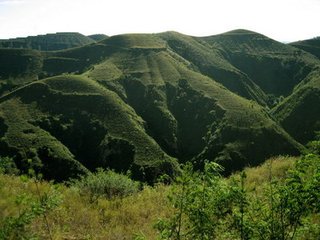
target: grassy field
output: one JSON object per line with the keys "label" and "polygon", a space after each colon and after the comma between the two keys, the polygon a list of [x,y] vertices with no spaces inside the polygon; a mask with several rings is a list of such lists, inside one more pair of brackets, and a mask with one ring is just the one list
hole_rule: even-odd
{"label": "grassy field", "polygon": [[[176,210],[167,196],[171,196],[172,187],[160,183],[152,187],[148,186],[144,186],[142,190],[125,197],[114,197],[110,199],[103,197],[99,197],[92,200],[89,193],[80,189],[75,186],[69,186],[20,177],[0,174],[0,192],[1,196],[0,207],[0,220],[0,230],[4,225],[4,220],[10,217],[15,218],[21,217],[24,212],[32,212],[32,205],[42,199],[50,200],[52,204],[55,203],[54,207],[43,214],[32,217],[27,223],[21,222],[25,225],[22,231],[30,236],[33,234],[41,239],[49,239],[49,230],[52,239],[156,239],[160,236],[158,231],[155,226],[159,219],[167,219],[171,218]],[[248,194],[263,195],[265,190],[268,189],[270,176],[274,179],[282,181],[288,176],[288,171],[293,169],[298,158],[294,157],[280,157],[282,156],[268,160],[260,166],[252,168],[246,168],[244,171],[246,175],[244,185]],[[226,181],[232,182],[232,179],[240,178],[241,173],[230,176]],[[320,220],[318,215],[315,214],[313,220],[316,222]],[[303,238],[300,234],[298,239],[314,239],[312,238]],[[225,233],[221,232],[222,237]]]}

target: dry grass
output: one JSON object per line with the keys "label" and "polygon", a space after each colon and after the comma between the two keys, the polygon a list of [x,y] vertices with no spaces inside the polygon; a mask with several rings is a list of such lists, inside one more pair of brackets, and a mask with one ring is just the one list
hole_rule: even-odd
{"label": "dry grass", "polygon": [[[61,198],[61,204],[47,215],[53,240],[68,239],[103,239],[118,240],[133,239],[137,235],[143,236],[147,239],[157,239],[157,232],[153,227],[159,218],[167,218],[172,215],[173,209],[169,204],[167,196],[171,188],[163,185],[158,185],[154,187],[146,187],[138,193],[127,197],[111,199],[100,198],[95,202],[90,202],[89,197],[81,195],[75,188],[52,184],[47,182],[39,182],[38,186],[41,194],[54,190]],[[16,216],[25,205],[16,206],[15,201],[18,195],[25,194],[29,194],[32,199],[36,200],[38,196],[35,181],[31,180],[23,181],[18,177],[0,175],[0,220],[8,216]],[[257,189],[265,184],[271,173],[274,178],[283,178],[288,170],[292,167],[297,158],[291,157],[277,157],[268,160],[260,166],[253,168],[249,168],[245,169],[246,175],[246,187],[249,191]],[[49,239],[48,231],[45,224],[43,217],[37,217],[26,229],[38,235],[40,239]]]}
{"label": "dry grass", "polygon": [[298,158],[299,157],[280,156],[269,159],[261,165],[256,167],[248,168],[244,170],[247,176],[246,179],[246,183],[245,181],[246,186],[249,191],[255,189],[256,189],[263,185],[271,177],[274,179],[284,179],[288,170],[292,168],[293,168],[295,162]]}
{"label": "dry grass", "polygon": [[[111,200],[101,199],[93,203],[85,196],[81,196],[75,189],[64,186],[58,186],[46,182],[42,182],[37,184],[41,195],[53,188],[62,198],[62,202],[58,207],[46,215],[49,223],[52,238],[56,240],[65,239],[115,239],[119,240],[124,239],[133,239],[135,235],[141,235],[146,237],[146,239],[156,239],[157,232],[153,227],[158,218],[162,218],[169,217],[171,212],[167,199],[167,194],[169,187],[161,185],[154,187],[146,187],[139,193],[123,198],[116,198]],[[17,216],[19,212],[26,206],[18,206],[14,203],[18,195],[25,194],[30,194],[35,201],[37,198],[36,183],[31,180],[23,182],[17,177],[0,175],[0,220],[8,216]],[[50,239],[46,225],[43,217],[39,217],[34,220],[30,226],[27,226],[27,230],[33,232],[41,239]]]}

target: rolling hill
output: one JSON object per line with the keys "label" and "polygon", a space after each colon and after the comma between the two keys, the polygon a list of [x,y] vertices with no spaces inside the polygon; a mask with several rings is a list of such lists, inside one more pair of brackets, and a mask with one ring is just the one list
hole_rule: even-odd
{"label": "rolling hill", "polygon": [[301,49],[312,54],[320,59],[320,37],[316,37],[316,38],[306,40],[290,43],[291,46]]}
{"label": "rolling hill", "polygon": [[282,102],[273,109],[273,115],[279,120],[281,124],[286,130],[289,133],[297,140],[302,143],[305,144],[314,139],[316,135],[316,132],[320,130],[320,110],[319,106],[320,98],[320,67],[319,69],[309,74],[305,80],[301,84],[297,86],[293,94],[288,97]]}
{"label": "rolling hill", "polygon": [[53,51],[71,48],[83,46],[89,44],[96,42],[93,38],[85,36],[79,33],[73,32],[60,32],[62,33],[47,34],[45,35],[31,36],[24,38],[19,38],[4,40],[0,40],[0,48],[21,48],[34,49],[42,51]]}
{"label": "rolling hill", "polygon": [[[320,130],[319,119],[319,59],[304,51],[275,41],[260,34],[244,30],[238,30],[210,37],[193,37],[174,32],[155,34],[130,34],[113,36],[92,44],[56,52],[43,52],[19,49],[0,49],[0,65],[8,66],[1,71],[0,123],[1,155],[13,156],[17,167],[26,172],[31,163],[49,179],[63,180],[99,167],[115,169],[120,172],[130,170],[134,178],[151,182],[164,173],[171,175],[178,171],[178,162],[193,161],[200,169],[206,160],[220,162],[226,169],[226,174],[249,165],[257,165],[269,157],[282,154],[298,155],[307,141],[312,139],[314,131]],[[306,130],[301,134],[294,130],[297,126]],[[9,56],[10,62],[5,61]]]}
{"label": "rolling hill", "polygon": [[246,75],[266,94],[272,95],[276,97],[283,96],[287,96],[291,94],[294,87],[304,79],[319,63],[318,59],[311,55],[305,52],[285,44],[276,41],[257,33],[245,30],[236,30],[222,34],[203,38],[203,39],[214,48],[221,48],[225,51],[225,56],[230,63]]}
{"label": "rolling hill", "polygon": [[98,41],[104,40],[104,39],[108,38],[108,36],[104,34],[94,34],[92,35],[86,36],[92,39],[97,42]]}

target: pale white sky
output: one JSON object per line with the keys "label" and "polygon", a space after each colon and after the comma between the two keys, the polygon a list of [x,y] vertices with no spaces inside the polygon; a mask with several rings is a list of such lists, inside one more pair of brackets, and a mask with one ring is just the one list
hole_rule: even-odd
{"label": "pale white sky", "polygon": [[66,31],[79,32],[86,35],[100,33],[111,35],[126,33],[154,33],[172,30],[195,36],[208,36],[240,28],[258,32],[280,41],[294,41],[320,36],[320,0],[111,0],[0,0],[0,39]]}

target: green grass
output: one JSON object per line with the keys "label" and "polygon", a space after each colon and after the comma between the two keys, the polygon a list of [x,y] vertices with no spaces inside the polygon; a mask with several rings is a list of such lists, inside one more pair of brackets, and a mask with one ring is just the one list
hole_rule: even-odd
{"label": "green grass", "polygon": [[[4,147],[8,153],[10,148],[15,152],[30,146],[34,138],[39,134],[68,149],[73,158],[92,171],[97,167],[106,167],[110,165],[120,171],[130,169],[141,179],[146,174],[148,179],[153,178],[165,169],[172,173],[175,157],[181,161],[192,160],[198,162],[200,167],[205,159],[221,161],[227,168],[227,173],[251,165],[257,165],[266,158],[281,154],[298,154],[303,148],[296,140],[303,142],[284,122],[286,117],[295,112],[299,115],[300,109],[308,109],[297,104],[290,104],[288,99],[279,104],[278,109],[287,109],[281,112],[277,110],[270,112],[266,105],[273,106],[283,99],[279,95],[297,95],[296,102],[303,98],[310,99],[305,103],[310,106],[310,120],[315,127],[310,128],[310,132],[317,129],[317,111],[311,101],[318,102],[316,90],[310,95],[308,90],[303,96],[300,85],[307,83],[310,88],[316,89],[318,72],[308,75],[310,71],[318,66],[319,62],[315,57],[295,48],[275,41],[259,34],[243,30],[238,30],[219,35],[200,38],[188,36],[173,32],[157,34],[129,34],[114,36],[93,44],[71,49],[51,52],[40,52],[28,50],[4,50],[11,54],[34,54],[40,63],[28,66],[26,72],[42,79],[30,84],[15,84],[20,87],[9,93],[15,87],[7,85],[10,81],[6,76],[2,91],[7,94],[0,99],[5,126],[2,134],[4,145],[10,140],[10,147]],[[20,108],[28,113],[15,124],[10,114],[19,114]],[[279,125],[278,119],[292,136]],[[301,125],[307,125],[302,114]],[[29,126],[33,130],[23,129],[22,125]],[[18,140],[20,135],[24,136],[20,144]],[[8,76],[15,71],[8,69]],[[306,141],[313,134],[307,133]],[[287,102],[293,108],[284,107]],[[28,82],[32,80],[21,77]]]}
{"label": "green grass", "polygon": [[142,49],[161,49],[165,48],[165,42],[158,38],[156,35],[152,34],[124,34],[126,35],[121,35],[113,36],[101,42],[107,45],[110,45],[115,47],[127,49],[128,48],[137,49],[141,48]]}
{"label": "green grass", "polygon": [[290,134],[299,141],[304,144],[314,139],[315,135],[315,132],[320,130],[320,112],[317,103],[320,99],[320,83],[319,70],[317,70],[308,75],[308,76],[296,89],[293,94],[288,97],[282,102],[272,110],[274,115],[276,116],[282,125],[287,131]]}
{"label": "green grass", "polygon": [[61,32],[63,33],[47,34],[46,35],[30,36],[25,38],[21,38],[5,40],[0,40],[0,48],[23,48],[39,50],[44,51],[52,51],[71,48],[87,45],[96,42],[91,38],[83,35],[79,33],[75,33]]}
{"label": "green grass", "polygon": [[[90,77],[109,89],[116,92],[119,96],[131,105],[135,110],[148,124],[148,132],[160,145],[166,151],[182,160],[195,158],[202,159],[206,158],[211,160],[219,158],[227,161],[228,166],[237,168],[249,163],[244,159],[256,159],[249,162],[257,164],[268,156],[280,154],[284,151],[296,155],[300,146],[274,122],[263,108],[254,102],[246,100],[231,92],[210,78],[194,71],[188,62],[170,51],[146,51],[137,53],[133,50],[125,50],[114,54],[109,58],[83,74]],[[262,143],[264,135],[268,135],[268,141],[272,147],[262,153],[258,152]],[[278,148],[272,142],[286,142]]]}
{"label": "green grass", "polygon": [[92,35],[86,36],[94,40],[95,41],[100,41],[105,39],[109,37],[108,36],[104,34],[94,34]]}
{"label": "green grass", "polygon": [[16,85],[38,79],[38,75],[41,71],[43,58],[40,52],[34,50],[24,49],[0,49],[0,63],[1,67],[0,72],[0,80],[9,82]]}
{"label": "green grass", "polygon": [[184,58],[188,60],[190,65],[195,69],[199,70],[201,73],[210,77],[227,87],[229,90],[249,99],[253,99],[262,104],[266,104],[266,95],[249,79],[234,66],[225,55],[225,51],[222,46],[212,45],[205,41],[205,38],[200,38],[192,37],[173,32],[167,32],[159,35],[161,37],[166,40],[170,48]]}
{"label": "green grass", "polygon": [[[82,164],[91,170],[100,167],[110,167],[120,171],[132,170],[135,177],[148,181],[152,181],[163,172],[172,172],[175,167],[175,160],[164,153],[155,141],[146,134],[143,120],[113,92],[104,88],[96,82],[86,77],[65,75],[46,79],[28,85],[10,94],[3,102],[0,109],[4,124],[8,127],[2,140],[8,145],[7,153],[12,148],[14,153],[25,152],[19,161],[25,161],[31,153],[29,149],[35,149],[34,157],[43,164],[48,161],[42,153],[42,149],[46,147],[55,159],[62,159],[74,162],[77,166]],[[59,167],[56,172],[50,173],[48,168],[45,175],[50,178],[63,179],[68,178],[68,174],[75,175],[78,171],[72,171],[72,165],[67,168]],[[144,166],[145,170],[139,168]]]}
{"label": "green grass", "polygon": [[320,39],[319,37],[315,37],[317,38],[309,39],[305,40],[296,42],[290,43],[290,45],[303,50],[312,54],[320,59]]}
{"label": "green grass", "polygon": [[[83,195],[74,187],[70,188],[62,185],[53,185],[47,182],[37,183],[40,194],[42,195],[54,190],[56,195],[60,197],[62,201],[60,205],[48,213],[47,217],[52,237],[54,240],[63,239],[132,239],[134,235],[142,233],[149,239],[155,239],[157,234],[152,225],[161,217],[169,217],[171,211],[166,198],[167,187],[161,185],[153,188],[149,187],[145,187],[142,191],[126,197],[108,199],[101,197],[96,201],[92,203],[87,195]],[[32,202],[37,200],[38,196],[36,183],[33,180],[21,181],[19,177],[8,176],[0,174],[0,192],[1,196],[0,205],[0,226],[5,218],[9,216],[16,216]],[[48,233],[43,217],[38,217],[25,229],[35,234],[40,238],[48,238]],[[24,205],[18,205],[14,202],[18,197],[26,195],[33,199]]]}
{"label": "green grass", "polygon": [[[140,191],[124,197],[115,197],[111,199],[100,197],[92,202],[89,195],[83,194],[77,186],[66,187],[65,185],[56,185],[43,181],[35,181],[31,179],[27,180],[19,177],[0,174],[0,195],[2,196],[0,202],[0,227],[6,217],[16,216],[33,202],[37,201],[39,195],[43,196],[46,194],[60,198],[60,204],[48,212],[46,216],[50,230],[52,239],[134,239],[135,236],[143,236],[147,239],[157,239],[159,233],[154,226],[161,219],[171,218],[175,211],[168,198],[172,188],[173,187],[160,184],[153,187],[145,187]],[[288,176],[288,171],[294,168],[297,158],[279,156],[279,157],[268,160],[262,165],[254,168],[247,168],[244,170],[246,174],[245,187],[249,194],[255,194],[254,198],[263,196],[264,192],[263,188],[268,185],[271,172],[273,178],[281,181]],[[49,237],[45,221],[42,216],[38,216],[24,230],[34,234],[40,238],[45,239]],[[306,233],[312,229],[305,229],[305,233],[299,234],[299,239],[309,239]],[[30,200],[21,204],[17,204],[17,199],[24,197],[28,197]],[[319,216],[314,214],[311,221],[315,224],[319,223]],[[231,179],[240,177],[238,173],[226,181],[232,183]],[[218,232],[218,240],[220,235],[224,236],[225,232]]]}
{"label": "green grass", "polygon": [[218,35],[203,38],[207,43],[214,47],[222,48],[226,53],[231,64],[245,74],[266,94],[272,94],[276,96],[287,96],[291,94],[295,85],[302,81],[315,66],[319,65],[319,61],[313,56],[288,45],[278,42],[258,33],[242,30],[237,30]]}

